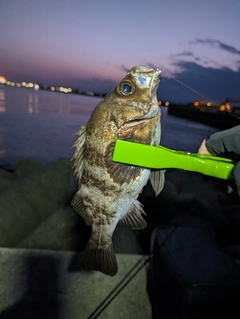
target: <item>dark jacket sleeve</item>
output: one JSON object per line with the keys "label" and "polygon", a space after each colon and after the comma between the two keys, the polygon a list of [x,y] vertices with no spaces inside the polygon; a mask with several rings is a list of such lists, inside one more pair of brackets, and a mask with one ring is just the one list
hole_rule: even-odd
{"label": "dark jacket sleeve", "polygon": [[[240,125],[230,129],[216,133],[215,133],[208,138],[206,140],[206,146],[209,152],[216,155],[221,155],[226,153],[230,153],[235,154],[240,156]],[[233,171],[233,177],[238,185],[240,185],[240,162],[238,162]]]}

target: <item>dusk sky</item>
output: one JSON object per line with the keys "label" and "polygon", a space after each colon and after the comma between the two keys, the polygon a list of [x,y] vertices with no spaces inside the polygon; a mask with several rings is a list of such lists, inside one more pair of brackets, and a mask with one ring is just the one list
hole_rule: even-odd
{"label": "dusk sky", "polygon": [[[150,66],[163,70],[162,79],[159,90],[159,97],[164,100],[169,100],[175,102],[186,102],[198,99],[202,100],[206,98],[217,103],[221,103],[227,98],[240,98],[240,0],[150,0],[146,1],[138,0],[67,0],[0,0],[0,74],[12,81],[30,81],[44,84],[68,86],[105,93],[112,89],[125,75],[127,70],[137,65]],[[172,77],[192,88],[192,90],[175,81]]]}

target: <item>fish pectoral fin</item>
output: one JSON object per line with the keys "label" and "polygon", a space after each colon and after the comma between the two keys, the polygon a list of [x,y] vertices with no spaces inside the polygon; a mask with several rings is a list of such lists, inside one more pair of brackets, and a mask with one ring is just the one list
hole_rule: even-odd
{"label": "fish pectoral fin", "polygon": [[133,229],[142,229],[146,227],[147,225],[145,219],[141,216],[146,214],[143,209],[141,204],[136,199],[132,204],[127,212],[124,216],[119,222],[128,226]]}
{"label": "fish pectoral fin", "polygon": [[71,203],[73,207],[80,216],[84,219],[85,223],[89,226],[93,225],[92,224],[90,217],[87,213],[81,197],[78,191],[73,198]]}
{"label": "fish pectoral fin", "polygon": [[85,142],[86,138],[86,125],[83,125],[80,130],[76,133],[79,137],[75,143],[74,143],[73,147],[76,147],[76,149],[72,159],[75,159],[74,165],[75,169],[75,174],[77,175],[79,182],[81,179],[83,167],[84,149]]}
{"label": "fish pectoral fin", "polygon": [[116,257],[112,243],[106,248],[96,249],[98,248],[93,248],[91,242],[90,244],[90,240],[86,248],[83,259],[83,268],[87,270],[96,270],[101,272],[107,275],[112,276],[116,275],[118,271],[118,267]]}
{"label": "fish pectoral fin", "polygon": [[163,170],[152,170],[150,176],[150,181],[154,191],[155,191],[156,197],[161,192],[164,186],[165,180],[165,171]]}
{"label": "fish pectoral fin", "polygon": [[142,172],[143,170],[144,169],[140,167],[123,164],[117,162],[113,162],[112,159],[114,149],[115,145],[115,142],[108,145],[107,150],[105,156],[105,160],[107,171],[109,175],[110,178],[115,182],[119,184],[128,183],[128,184],[134,182],[139,176]]}
{"label": "fish pectoral fin", "polygon": [[127,183],[129,184],[133,182],[138,178],[141,173],[143,169],[139,167],[136,167],[118,163],[111,162],[113,163],[107,167],[107,171],[110,177],[113,181],[118,183],[120,184]]}

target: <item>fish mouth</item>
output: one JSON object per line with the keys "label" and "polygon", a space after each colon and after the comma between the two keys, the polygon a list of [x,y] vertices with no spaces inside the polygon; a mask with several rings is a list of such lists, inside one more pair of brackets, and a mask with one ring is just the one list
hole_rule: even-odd
{"label": "fish mouth", "polygon": [[144,119],[136,119],[128,121],[125,123],[124,124],[122,127],[123,128],[124,126],[124,128],[128,127],[132,127],[136,126],[141,125],[147,122],[150,118],[146,118]]}
{"label": "fish mouth", "polygon": [[151,119],[157,116],[159,112],[159,108],[155,109],[152,109],[148,114],[143,117],[137,118],[132,119],[126,122],[122,125],[122,129],[124,127],[131,127],[135,126],[142,125],[147,122]]}
{"label": "fish mouth", "polygon": [[145,115],[144,117],[136,118],[129,120],[122,125],[119,129],[117,133],[118,138],[123,139],[129,138],[137,131],[139,131],[144,128],[144,127],[149,121],[157,116],[159,112],[159,109],[158,112],[155,112],[154,116],[147,116]]}

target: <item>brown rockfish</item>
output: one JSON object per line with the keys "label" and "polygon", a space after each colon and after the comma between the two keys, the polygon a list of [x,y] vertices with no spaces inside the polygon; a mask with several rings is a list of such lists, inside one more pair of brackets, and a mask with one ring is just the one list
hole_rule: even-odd
{"label": "brown rockfish", "polygon": [[120,139],[153,145],[160,145],[160,113],[156,93],[160,80],[161,71],[142,67],[133,67],[123,80],[99,103],[93,112],[87,124],[82,126],[76,134],[80,136],[75,143],[76,150],[73,157],[75,161],[75,170],[79,183],[79,189],[72,201],[73,208],[83,217],[87,225],[93,228],[83,258],[83,268],[90,270],[98,270],[105,274],[112,276],[116,274],[118,269],[116,258],[112,242],[112,235],[119,221],[129,226],[133,229],[141,229],[146,226],[146,222],[142,216],[145,213],[137,197],[150,178],[153,187],[157,195],[161,190],[164,183],[164,171],[151,171],[147,169],[113,162],[112,157],[116,139]]}

